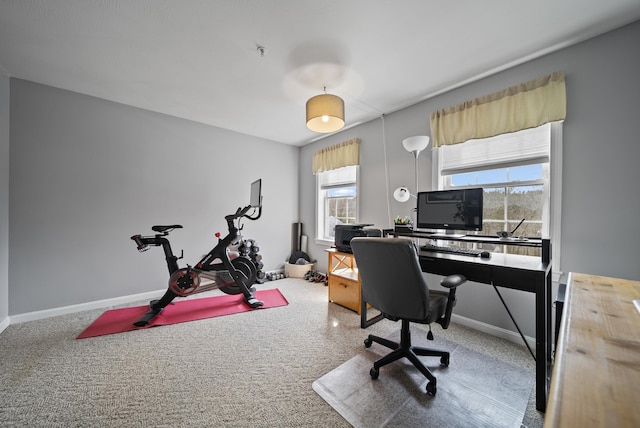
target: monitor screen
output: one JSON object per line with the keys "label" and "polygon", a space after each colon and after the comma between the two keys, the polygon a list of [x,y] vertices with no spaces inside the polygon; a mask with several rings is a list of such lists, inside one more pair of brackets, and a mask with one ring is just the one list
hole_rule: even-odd
{"label": "monitor screen", "polygon": [[417,210],[417,227],[428,229],[461,230],[471,230],[478,231],[482,230],[483,212],[483,188],[474,188],[472,189],[451,190],[422,192],[418,193]]}
{"label": "monitor screen", "polygon": [[258,179],[251,184],[250,206],[255,207],[260,207],[261,205],[261,179]]}

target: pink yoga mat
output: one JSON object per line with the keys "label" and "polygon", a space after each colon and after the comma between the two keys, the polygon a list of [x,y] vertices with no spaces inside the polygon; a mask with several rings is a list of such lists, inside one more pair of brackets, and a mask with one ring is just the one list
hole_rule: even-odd
{"label": "pink yoga mat", "polygon": [[168,306],[145,327],[136,327],[132,324],[145,314],[149,308],[149,305],[110,310],[105,312],[76,338],[80,339],[118,333],[157,326],[174,324],[255,310],[259,310],[288,305],[288,302],[278,289],[271,289],[267,290],[258,290],[254,294],[257,299],[264,302],[264,306],[253,310],[244,302],[243,295],[225,295],[205,298],[176,301]]}

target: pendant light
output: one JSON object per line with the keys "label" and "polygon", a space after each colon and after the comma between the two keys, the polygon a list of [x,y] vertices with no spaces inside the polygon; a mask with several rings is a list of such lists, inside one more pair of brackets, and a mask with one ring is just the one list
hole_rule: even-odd
{"label": "pendant light", "polygon": [[324,94],[315,96],[309,99],[306,104],[306,115],[307,127],[312,131],[320,133],[328,133],[340,130],[344,125],[344,102],[340,97],[326,93],[326,87],[324,87]]}

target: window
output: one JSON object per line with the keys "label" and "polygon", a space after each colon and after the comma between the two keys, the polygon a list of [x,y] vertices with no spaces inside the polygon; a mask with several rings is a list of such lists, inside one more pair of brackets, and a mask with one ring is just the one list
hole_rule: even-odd
{"label": "window", "polygon": [[[483,222],[482,231],[475,234],[494,236],[500,231],[511,231],[518,227],[514,236],[541,237],[549,236],[548,228],[549,182],[549,170],[547,162],[529,165],[485,170],[469,173],[462,173],[449,175],[444,178],[445,188],[482,187],[484,191],[483,200]],[[540,256],[540,248],[505,246],[500,246],[499,250],[504,252]]]}
{"label": "window", "polygon": [[[558,273],[559,263],[559,228],[560,208],[561,122],[556,122],[531,129],[484,139],[470,140],[464,143],[440,147],[434,157],[434,170],[439,172],[438,181],[440,189],[479,187],[484,188],[483,229],[476,234],[494,236],[499,231],[511,231],[524,219],[514,235],[522,236],[551,238],[554,246],[553,257],[553,269]],[[493,251],[540,256],[540,248],[484,244],[485,248]]]}
{"label": "window", "polygon": [[358,186],[357,182],[358,172],[358,166],[346,166],[338,169],[322,172],[316,174],[317,189],[316,230],[316,239],[333,245],[335,235],[334,230],[336,224],[358,224],[357,194]]}

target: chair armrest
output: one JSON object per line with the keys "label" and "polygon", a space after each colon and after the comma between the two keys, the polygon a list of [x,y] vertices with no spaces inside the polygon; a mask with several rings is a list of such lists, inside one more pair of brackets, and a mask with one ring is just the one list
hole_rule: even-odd
{"label": "chair armrest", "polygon": [[460,274],[454,274],[446,277],[441,281],[440,285],[446,288],[452,289],[459,286],[463,284],[467,281],[466,277]]}
{"label": "chair armrest", "polygon": [[446,277],[442,280],[440,284],[444,287],[449,289],[449,293],[447,301],[447,304],[444,316],[436,321],[438,323],[442,326],[443,329],[447,329],[450,323],[451,316],[453,308],[456,303],[456,288],[464,283],[468,280],[462,275],[458,274],[454,274]]}

